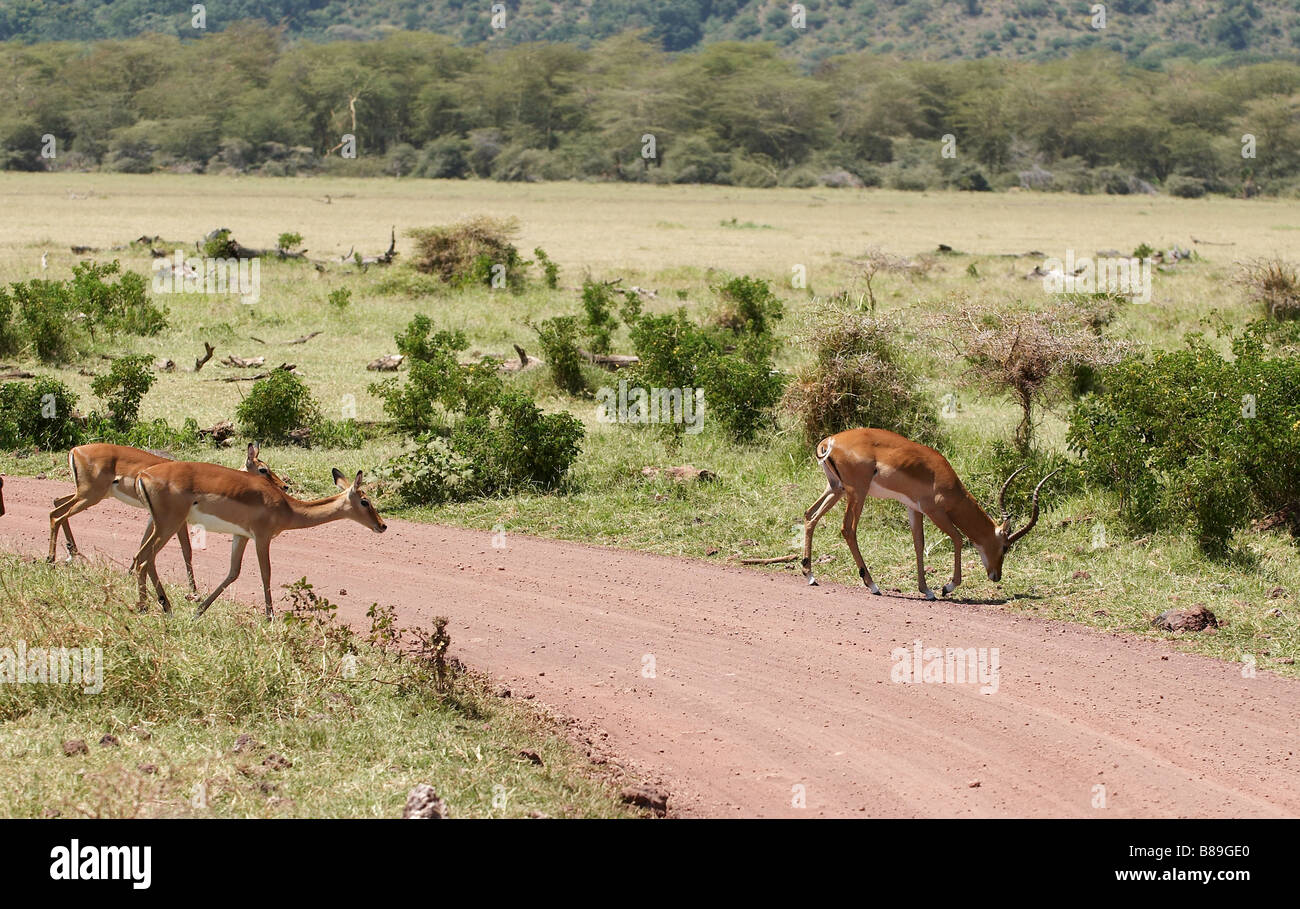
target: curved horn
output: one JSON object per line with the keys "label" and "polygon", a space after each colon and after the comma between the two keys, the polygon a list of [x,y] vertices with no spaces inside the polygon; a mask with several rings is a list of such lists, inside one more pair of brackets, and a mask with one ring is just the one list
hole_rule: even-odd
{"label": "curved horn", "polygon": [[1006,543],[1010,546],[1026,535],[1035,525],[1039,516],[1039,493],[1043,485],[1053,476],[1065,468],[1061,467],[1046,476],[1036,485],[1032,498],[1032,511],[1029,521],[1024,527],[1008,536]]}
{"label": "curved horn", "polygon": [[999,507],[1004,521],[1009,517],[1005,503],[1005,493],[1016,476],[1025,469],[1026,464],[1019,467],[1006,480],[1001,488],[999,495]]}

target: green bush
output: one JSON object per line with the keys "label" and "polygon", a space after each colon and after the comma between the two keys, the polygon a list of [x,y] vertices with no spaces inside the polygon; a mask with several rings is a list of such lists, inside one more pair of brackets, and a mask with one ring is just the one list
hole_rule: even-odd
{"label": "green bush", "polygon": [[581,422],[567,412],[545,414],[522,391],[508,390],[502,393],[489,413],[467,417],[454,428],[451,439],[453,448],[473,464],[478,495],[494,495],[528,487],[546,490],[554,488],[566,474],[581,450],[580,444],[585,434]]}
{"label": "green bush", "polygon": [[578,342],[579,330],[577,317],[572,316],[560,316],[545,320],[536,327],[540,343],[552,378],[557,387],[570,394],[577,395],[582,394],[588,390],[583,368],[583,359],[579,351]]}
{"label": "green bush", "polygon": [[407,357],[409,369],[404,385],[394,378],[370,385],[369,391],[383,400],[383,408],[402,432],[413,437],[432,431],[447,432],[455,414],[474,415],[485,413],[499,397],[502,385],[496,369],[497,363],[489,358],[472,365],[461,365],[457,355],[469,346],[465,335],[461,331],[435,330],[432,321],[420,313],[395,338],[400,353]]}
{"label": "green bush", "polygon": [[1204,548],[1221,551],[1233,533],[1252,518],[1284,512],[1294,531],[1300,530],[1300,357],[1268,355],[1259,330],[1251,329],[1233,341],[1234,360],[1222,357],[1197,333],[1188,336],[1185,350],[1155,352],[1150,359],[1130,358],[1102,373],[1101,391],[1082,400],[1072,411],[1067,442],[1080,455],[1087,480],[1119,494],[1122,515],[1145,531],[1169,525],[1192,527]]}
{"label": "green bush", "polygon": [[108,373],[95,378],[91,385],[92,392],[105,403],[109,425],[117,431],[126,431],[137,422],[142,399],[157,379],[151,367],[151,361],[148,356],[139,355],[120,358],[114,361]]}
{"label": "green bush", "polygon": [[618,325],[612,311],[614,292],[610,285],[587,279],[583,283],[582,296],[587,342],[592,352],[600,354],[609,353],[613,332]]}
{"label": "green bush", "polygon": [[544,274],[544,282],[546,287],[550,289],[556,289],[558,285],[559,266],[549,258],[546,252],[540,247],[534,249],[534,255]]}
{"label": "green bush", "polygon": [[[148,300],[146,278],[135,272],[122,272],[117,261],[101,264],[85,262],[73,267],[73,277],[67,281],[38,279],[12,284],[9,291],[0,290],[0,316],[5,322],[0,328],[0,352],[11,354],[27,346],[42,362],[64,362],[75,354],[85,332],[93,337],[98,328],[108,332],[153,336],[166,327],[166,314]],[[120,278],[112,283],[104,279],[120,274]]]}
{"label": "green bush", "polygon": [[73,447],[82,441],[83,432],[78,420],[74,417],[77,400],[76,396],[66,385],[51,377],[39,377],[30,382],[11,382],[0,385],[0,445],[6,449],[33,446],[48,450],[61,450]]}
{"label": "green bush", "polygon": [[757,360],[767,360],[776,350],[776,342],[772,335],[776,324],[784,315],[783,303],[772,290],[768,281],[739,275],[714,288],[722,303],[715,317],[717,324],[730,330],[738,339],[737,345],[743,353]]}
{"label": "green bush", "polygon": [[736,441],[750,442],[760,430],[774,424],[773,409],[780,400],[785,386],[785,377],[764,362],[757,362],[737,354],[713,356],[704,362],[700,371],[700,380],[705,392],[705,402],[708,418],[717,420],[726,434]]}
{"label": "green bush", "polygon": [[291,430],[317,427],[322,421],[320,409],[305,382],[288,370],[276,369],[266,378],[255,383],[248,396],[238,406],[235,413],[245,436],[264,442],[280,442],[288,440]]}
{"label": "green bush", "polygon": [[328,302],[337,311],[342,312],[346,310],[351,302],[351,290],[347,288],[338,288],[328,293]]}

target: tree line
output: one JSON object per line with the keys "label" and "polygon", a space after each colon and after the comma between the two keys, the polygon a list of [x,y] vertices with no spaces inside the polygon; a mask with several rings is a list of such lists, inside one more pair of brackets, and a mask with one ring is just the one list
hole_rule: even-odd
{"label": "tree line", "polygon": [[1100,49],[1045,63],[996,59],[929,62],[863,53],[836,54],[806,71],[770,43],[716,43],[688,53],[670,54],[645,33],[619,35],[585,49],[565,44],[534,43],[500,48],[466,47],[427,32],[396,32],[376,42],[290,42],[282,30],[249,21],[190,42],[163,35],[90,43],[0,44],[0,165],[7,169],[351,174],[516,180],[578,179],[717,183],[749,186],[874,185],[905,189],[1028,189],[1123,193],[1159,189],[1178,193],[1293,194],[1300,184],[1300,65],[1279,60],[1224,68],[1180,59],[1150,70]]}

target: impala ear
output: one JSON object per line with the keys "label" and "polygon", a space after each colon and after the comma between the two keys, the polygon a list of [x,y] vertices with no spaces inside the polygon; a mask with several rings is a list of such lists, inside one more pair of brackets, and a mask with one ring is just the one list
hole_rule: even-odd
{"label": "impala ear", "polygon": [[249,443],[247,450],[247,459],[249,462],[253,462],[257,460],[260,450],[259,446],[255,443]]}
{"label": "impala ear", "polygon": [[361,488],[363,480],[363,471],[358,470],[355,479],[353,483],[353,487],[359,490]]}
{"label": "impala ear", "polygon": [[346,479],[340,470],[333,468],[332,471],[332,475],[335,485],[341,489],[346,489],[347,487]]}

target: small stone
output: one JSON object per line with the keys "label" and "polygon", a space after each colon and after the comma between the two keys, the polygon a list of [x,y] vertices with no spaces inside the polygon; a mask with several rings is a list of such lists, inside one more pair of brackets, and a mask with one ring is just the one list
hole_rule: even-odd
{"label": "small stone", "polygon": [[99,745],[103,747],[115,747],[120,745],[120,741],[115,735],[109,734],[104,734],[99,741]]}
{"label": "small stone", "polygon": [[981,788],[981,781],[977,779],[968,782],[968,788]]}
{"label": "small stone", "polygon": [[543,761],[539,754],[535,750],[527,749],[519,750],[519,756],[526,758],[534,764],[539,766],[543,766]]}
{"label": "small stone", "polygon": [[157,765],[150,763],[143,763],[138,765],[138,769],[141,773],[148,774],[155,774],[159,771]]}
{"label": "small stone", "polygon": [[1202,604],[1198,604],[1187,610],[1168,610],[1160,614],[1152,621],[1152,625],[1163,630],[1171,632],[1188,631],[1199,632],[1211,628],[1219,628],[1219,623],[1213,612]]}
{"label": "small stone", "polygon": [[88,753],[88,747],[84,740],[76,739],[64,741],[62,745],[65,756],[71,756]]}

